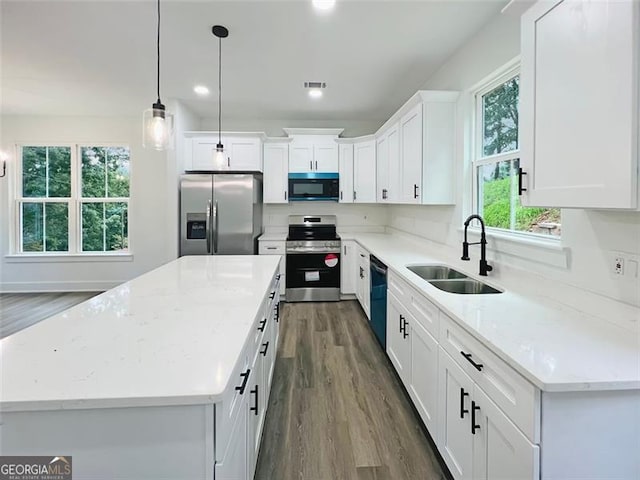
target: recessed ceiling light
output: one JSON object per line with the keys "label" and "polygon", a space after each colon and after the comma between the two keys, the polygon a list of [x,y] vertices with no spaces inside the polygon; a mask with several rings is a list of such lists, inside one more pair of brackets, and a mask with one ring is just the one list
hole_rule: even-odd
{"label": "recessed ceiling light", "polygon": [[323,94],[322,90],[318,89],[312,89],[310,90],[309,91],[309,96],[312,98],[316,99],[321,98]]}
{"label": "recessed ceiling light", "polygon": [[312,0],[313,5],[316,9],[321,10],[330,10],[335,6],[336,2],[336,0]]}
{"label": "recessed ceiling light", "polygon": [[197,95],[204,96],[209,94],[210,92],[208,88],[206,86],[202,85],[196,85],[193,89],[193,90]]}
{"label": "recessed ceiling light", "polygon": [[321,98],[323,94],[323,89],[327,87],[325,82],[305,82],[304,87],[308,89],[308,93],[311,98],[316,99]]}

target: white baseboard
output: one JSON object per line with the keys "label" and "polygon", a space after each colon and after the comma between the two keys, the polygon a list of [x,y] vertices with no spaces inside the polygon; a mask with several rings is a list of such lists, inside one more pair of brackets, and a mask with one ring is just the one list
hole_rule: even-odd
{"label": "white baseboard", "polygon": [[0,283],[0,293],[21,293],[44,292],[71,292],[94,291],[105,291],[110,289],[125,282],[125,280],[121,281],[68,281],[46,282],[10,282]]}

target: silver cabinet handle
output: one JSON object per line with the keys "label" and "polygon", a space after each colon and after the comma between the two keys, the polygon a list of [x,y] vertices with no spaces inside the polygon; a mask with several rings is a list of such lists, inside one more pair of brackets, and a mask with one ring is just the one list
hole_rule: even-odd
{"label": "silver cabinet handle", "polygon": [[212,206],[211,204],[211,200],[207,200],[206,217],[206,223],[205,227],[206,231],[206,238],[207,254],[211,254],[211,235],[210,226],[211,228],[210,222]]}
{"label": "silver cabinet handle", "polygon": [[218,201],[215,201],[215,203],[213,209],[213,222],[214,226],[213,237],[213,250],[214,254],[217,253],[218,247],[218,228],[219,220]]}

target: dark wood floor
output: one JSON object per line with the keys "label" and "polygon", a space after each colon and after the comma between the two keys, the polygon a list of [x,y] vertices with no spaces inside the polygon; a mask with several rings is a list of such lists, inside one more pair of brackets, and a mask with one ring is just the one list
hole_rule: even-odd
{"label": "dark wood floor", "polygon": [[49,317],[63,311],[100,293],[101,292],[73,292],[69,293],[0,293],[0,338],[8,336]]}
{"label": "dark wood floor", "polygon": [[273,382],[255,480],[370,480],[426,480],[446,478],[411,406],[383,351],[379,346],[357,301],[335,303],[308,303],[284,304],[281,336]]}

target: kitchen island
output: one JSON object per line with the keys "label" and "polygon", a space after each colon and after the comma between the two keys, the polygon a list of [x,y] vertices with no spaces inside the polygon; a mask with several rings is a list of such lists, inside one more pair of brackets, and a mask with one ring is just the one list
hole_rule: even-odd
{"label": "kitchen island", "polygon": [[229,478],[252,478],[272,378],[278,334],[279,256],[199,256],[183,257],[0,341],[0,455],[72,455],[74,478],[150,478],[214,479]]}

